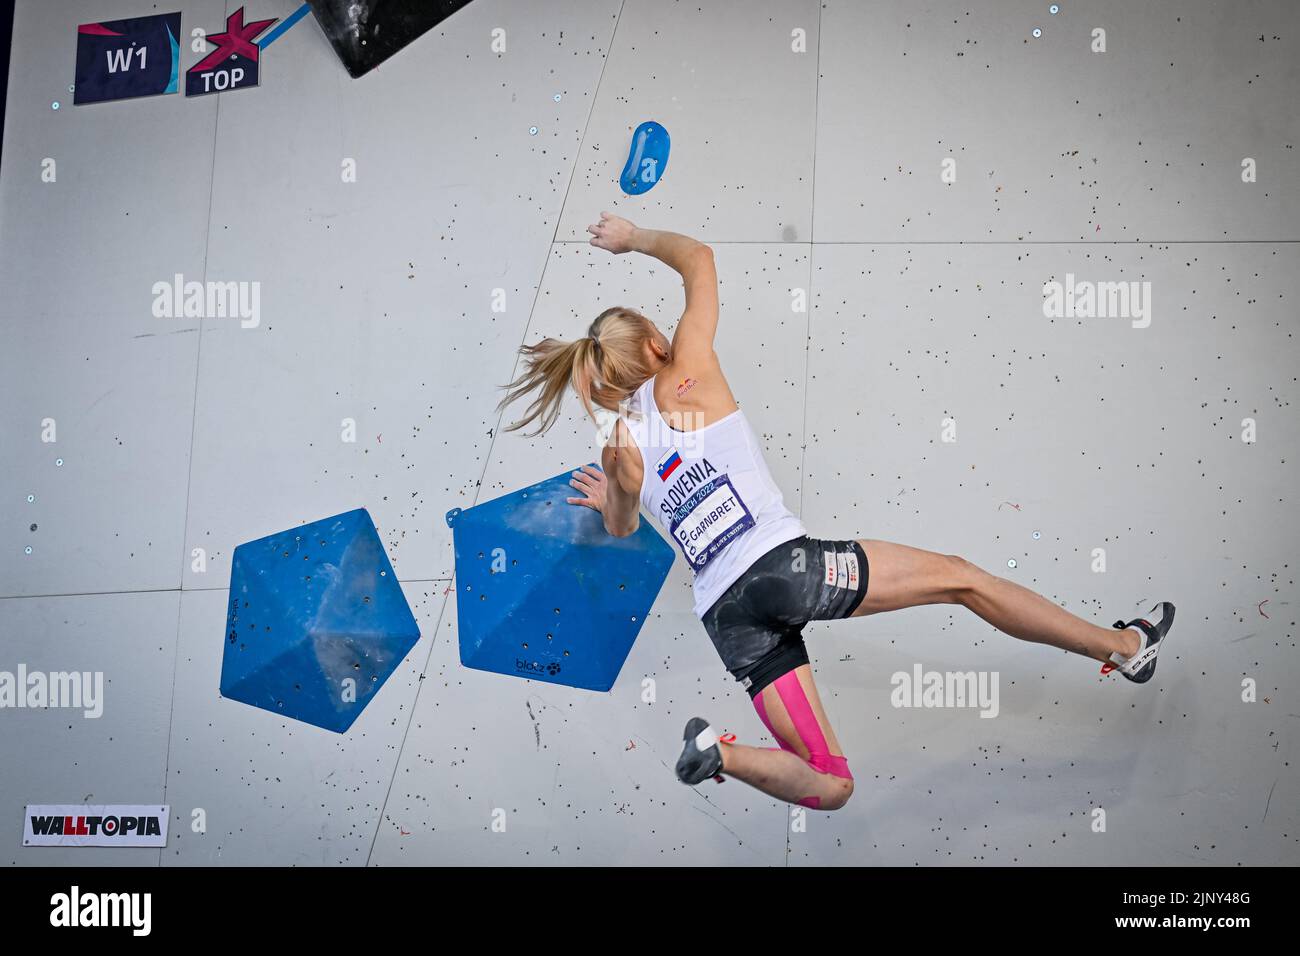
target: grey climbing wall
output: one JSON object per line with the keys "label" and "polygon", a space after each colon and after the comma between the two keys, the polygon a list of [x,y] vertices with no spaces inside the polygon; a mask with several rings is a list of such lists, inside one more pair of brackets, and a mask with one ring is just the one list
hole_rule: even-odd
{"label": "grey climbing wall", "polygon": [[[1300,8],[1293,3],[1145,2],[853,3],[846,0],[512,2],[476,0],[366,77],[352,81],[309,16],[263,51],[260,89],[71,107],[76,24],[159,12],[141,0],[18,1],[0,181],[0,671],[94,671],[104,676],[102,717],[64,708],[0,709],[0,864],[215,864],[1294,864],[1300,861],[1296,609],[1300,223]],[[719,263],[722,361],[789,500],[816,536],[882,538],[964,556],[1105,625],[1172,599],[1180,618],[1154,684],[1137,688],[1060,651],[1007,639],[963,610],[942,606],[808,628],[820,692],[858,782],[853,800],[836,814],[794,811],[734,781],[686,789],[671,774],[683,722],[698,713],[748,742],[771,743],[691,613],[690,580],[678,563],[611,693],[597,694],[461,668],[449,532],[441,515],[596,458],[593,434],[574,403],[543,439],[501,433],[495,404],[522,342],[578,335],[602,307],[628,303],[670,326],[680,313],[680,280],[655,261],[592,250],[583,230],[603,209],[709,241]],[[338,736],[218,697],[230,554],[240,542],[359,506],[370,508],[424,637],[346,736]],[[24,804],[157,803],[171,806],[171,837],[162,851],[22,848]],[[258,319],[155,317],[153,287],[175,277],[259,284]],[[997,709],[895,706],[895,675],[919,670],[996,679]],[[1046,314],[1044,284],[1138,282],[1142,309],[1115,316]],[[654,118],[674,139],[666,177],[640,198],[617,189],[631,129]],[[183,70],[198,61],[189,30],[218,31],[239,1],[181,0]],[[247,18],[288,17],[298,0],[259,0]]]}

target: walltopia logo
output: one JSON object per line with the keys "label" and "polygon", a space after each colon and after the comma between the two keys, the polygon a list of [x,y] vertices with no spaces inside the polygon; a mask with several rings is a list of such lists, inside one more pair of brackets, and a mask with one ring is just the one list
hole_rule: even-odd
{"label": "walltopia logo", "polygon": [[891,694],[891,704],[897,708],[919,707],[930,708],[980,708],[980,718],[994,718],[999,713],[998,672],[953,672],[923,671],[921,663],[916,663],[911,673],[899,671],[893,674],[890,681],[894,688]]}
{"label": "walltopia logo", "polygon": [[148,936],[151,931],[151,917],[152,901],[150,893],[82,893],[77,885],[73,885],[68,893],[56,893],[51,898],[50,925],[61,928],[84,927],[130,927],[134,936]]}
{"label": "walltopia logo", "polygon": [[152,314],[158,318],[239,318],[241,327],[250,328],[260,325],[260,282],[185,281],[183,274],[177,273],[171,283],[161,281],[154,284],[151,290],[154,296]]}
{"label": "walltopia logo", "polygon": [[98,719],[103,714],[103,672],[28,672],[26,664],[18,664],[17,674],[7,671],[0,671],[0,708],[29,708],[36,709],[59,708],[81,708],[86,719]]}
{"label": "walltopia logo", "polygon": [[34,834],[40,836],[56,835],[63,836],[95,836],[101,834],[108,837],[136,834],[146,836],[161,836],[160,822],[157,816],[132,816],[122,817],[110,816],[32,816],[31,825]]}
{"label": "walltopia logo", "polygon": [[153,805],[28,805],[26,809],[23,839],[24,846],[62,846],[162,847],[166,845],[168,807]]}
{"label": "walltopia logo", "polygon": [[1067,273],[1064,284],[1053,280],[1043,285],[1043,315],[1050,318],[1129,318],[1133,328],[1147,328],[1151,321],[1151,285],[1150,281],[1112,282],[1076,282],[1074,273]]}

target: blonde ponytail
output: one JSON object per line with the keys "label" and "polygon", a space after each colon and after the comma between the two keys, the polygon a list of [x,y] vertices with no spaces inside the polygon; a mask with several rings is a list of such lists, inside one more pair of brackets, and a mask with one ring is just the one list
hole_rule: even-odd
{"label": "blonde ponytail", "polygon": [[573,387],[589,416],[595,421],[594,405],[613,411],[654,373],[644,343],[657,337],[665,349],[668,342],[650,320],[634,310],[615,306],[602,312],[591,325],[587,337],[571,342],[548,338],[537,344],[523,346],[518,350],[524,359],[525,370],[508,385],[499,409],[534,391],[538,392],[520,420],[508,426],[505,431],[517,431],[536,421],[539,425],[533,435],[540,435],[550,428],[558,417],[566,386]]}

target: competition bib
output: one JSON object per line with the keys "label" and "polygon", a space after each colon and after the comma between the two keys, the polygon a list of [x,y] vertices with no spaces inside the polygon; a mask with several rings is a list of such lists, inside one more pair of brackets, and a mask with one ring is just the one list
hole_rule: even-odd
{"label": "competition bib", "polygon": [[669,533],[681,549],[693,572],[698,573],[731,542],[755,525],[755,521],[725,474],[711,479],[698,487],[674,512]]}

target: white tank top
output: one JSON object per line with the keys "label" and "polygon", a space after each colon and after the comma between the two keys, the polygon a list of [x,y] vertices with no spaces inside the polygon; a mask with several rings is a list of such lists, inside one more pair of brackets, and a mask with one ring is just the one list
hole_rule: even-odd
{"label": "white tank top", "polygon": [[693,432],[673,430],[662,417],[653,395],[654,377],[634,392],[622,416],[643,458],[644,474],[640,492],[640,505],[657,520],[671,542],[682,552],[694,575],[695,612],[700,618],[755,561],[773,547],[807,533],[801,521],[785,506],[782,494],[767,468],[758,439],[741,410]]}

